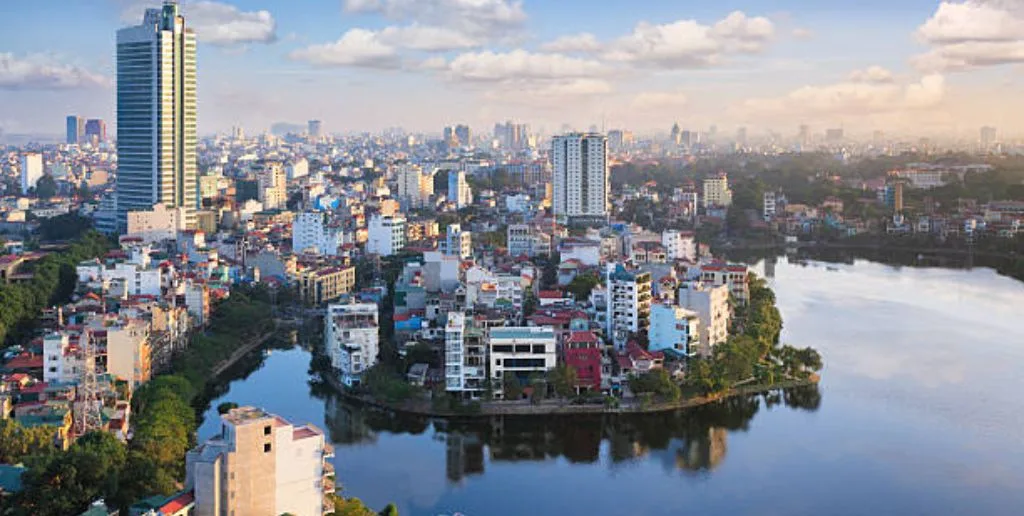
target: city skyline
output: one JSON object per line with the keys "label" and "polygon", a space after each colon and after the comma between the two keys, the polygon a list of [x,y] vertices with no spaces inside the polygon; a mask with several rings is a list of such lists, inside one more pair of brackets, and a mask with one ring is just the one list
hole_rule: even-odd
{"label": "city skyline", "polygon": [[[316,117],[328,134],[399,127],[436,133],[444,126],[465,123],[483,134],[497,120],[519,120],[551,135],[565,124],[580,130],[593,126],[665,133],[674,121],[689,129],[746,127],[754,134],[771,129],[786,135],[806,123],[817,133],[843,126],[849,134],[869,134],[874,130],[923,136],[956,135],[976,138],[981,126],[996,126],[1008,138],[1024,129],[1010,114],[1024,105],[1013,93],[1023,82],[1018,49],[1024,44],[1024,8],[1008,0],[861,2],[857,10],[796,0],[777,1],[770,9],[752,2],[734,1],[680,8],[667,0],[624,6],[505,0],[352,0],[308,2],[298,11],[281,0],[182,1],[199,41],[199,133],[227,132],[233,125],[258,132],[277,122],[301,123]],[[68,112],[88,118],[114,120],[114,31],[138,22],[145,7],[159,6],[160,1],[114,0],[68,5],[48,0],[16,3],[0,36],[0,100],[6,107],[0,123],[3,133],[61,134]]]}

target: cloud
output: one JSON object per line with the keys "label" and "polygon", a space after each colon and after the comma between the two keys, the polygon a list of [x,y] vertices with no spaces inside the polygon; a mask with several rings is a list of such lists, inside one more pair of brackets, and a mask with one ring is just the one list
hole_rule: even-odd
{"label": "cloud", "polygon": [[312,45],[303,49],[293,51],[289,56],[292,60],[302,61],[321,66],[346,66],[390,69],[397,68],[402,64],[396,48],[382,42],[376,32],[359,28],[354,28],[346,32],[340,39],[333,43]]}
{"label": "cloud", "polygon": [[589,33],[580,33],[578,34],[563,36],[542,45],[540,49],[547,52],[566,53],[586,53],[599,51],[603,46],[594,35]]}
{"label": "cloud", "polygon": [[891,83],[894,79],[892,72],[880,66],[872,66],[862,70],[854,70],[849,76],[850,82],[861,83]]}
{"label": "cloud", "polygon": [[750,99],[732,109],[749,116],[780,115],[807,117],[817,116],[822,117],[836,116],[851,117],[880,114],[890,114],[934,108],[941,104],[945,96],[945,79],[940,75],[928,75],[921,78],[919,82],[902,85],[891,82],[848,81],[824,86],[804,86],[781,97]]}
{"label": "cloud", "polygon": [[0,89],[7,90],[56,90],[95,87],[106,87],[111,85],[110,79],[99,74],[90,71],[78,66],[56,62],[52,57],[37,54],[19,58],[11,53],[0,53]]}
{"label": "cloud", "polygon": [[685,107],[689,102],[687,94],[681,91],[654,91],[652,92],[643,92],[635,96],[630,104],[632,108],[638,111],[653,111],[660,110],[679,109]]}
{"label": "cloud", "polygon": [[[253,11],[242,11],[236,7],[226,3],[207,0],[182,3],[181,11],[186,20],[186,25],[194,30],[198,41],[220,46],[242,45],[253,43],[272,43],[277,40],[276,22],[271,13],[265,10]],[[121,21],[134,25],[141,23],[146,9],[159,8],[163,2],[156,0],[115,0],[121,7]]]}
{"label": "cloud", "polygon": [[229,45],[251,43],[271,43],[277,40],[276,29],[276,22],[270,12],[265,10],[246,12],[240,11],[236,6],[210,1],[200,1],[184,4],[183,10],[186,17],[186,24],[192,26],[196,33],[198,40],[215,45]]}
{"label": "cloud", "polygon": [[455,31],[478,37],[493,37],[506,34],[521,27],[527,18],[521,1],[517,0],[344,0],[345,11],[357,13],[377,13],[394,20],[413,21],[433,26],[443,26]]}
{"label": "cloud", "polygon": [[441,56],[432,56],[420,62],[418,68],[425,70],[446,70],[448,66],[447,60]]}
{"label": "cloud", "polygon": [[489,51],[462,54],[454,58],[448,67],[452,78],[469,81],[496,82],[518,80],[546,80],[592,78],[606,73],[607,69],[605,65],[595,60],[577,58],[554,53],[533,53],[520,49],[504,53],[497,53]]}
{"label": "cloud", "polygon": [[765,17],[749,17],[738,10],[710,26],[704,25],[694,20],[681,20],[668,24],[656,25],[645,22],[639,23],[630,34],[615,41],[607,57],[612,60],[676,69],[699,68],[720,64],[727,53],[753,53],[761,51],[773,39],[775,31],[774,24]]}
{"label": "cloud", "polygon": [[966,2],[942,2],[933,14],[916,31],[917,39],[933,47],[927,52],[912,58],[912,63],[920,69],[927,71],[951,71],[1024,62],[1024,4],[1017,0],[970,0]]}
{"label": "cloud", "polygon": [[792,37],[798,40],[809,40],[813,38],[815,34],[813,30],[805,28],[794,28],[791,32]]}
{"label": "cloud", "polygon": [[388,45],[416,50],[435,52],[440,51],[447,51],[471,48],[480,46],[482,42],[465,34],[441,27],[427,26],[413,25],[402,27],[393,26],[384,28],[378,35],[381,42]]}

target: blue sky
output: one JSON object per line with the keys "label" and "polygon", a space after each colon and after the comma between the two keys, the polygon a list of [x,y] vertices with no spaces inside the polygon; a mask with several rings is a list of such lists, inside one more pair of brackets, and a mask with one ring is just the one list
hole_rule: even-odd
{"label": "blue sky", "polygon": [[[852,132],[878,129],[919,135],[974,134],[980,125],[993,124],[1010,133],[1024,129],[1013,114],[1024,108],[1018,96],[1024,52],[1024,0],[891,0],[833,1],[589,0],[184,0],[183,11],[199,37],[200,131],[205,134],[239,125],[253,133],[275,122],[319,118],[334,133],[398,127],[437,132],[446,124],[466,121],[482,132],[499,119],[515,118],[550,133],[566,124],[578,128],[602,124],[645,132],[668,129],[674,121],[697,130],[715,124],[727,131],[739,126],[788,134],[805,122],[817,131],[842,125]],[[0,22],[0,129],[9,132],[59,133],[66,113],[114,119],[114,39],[117,28],[139,22],[148,0],[2,0]]]}

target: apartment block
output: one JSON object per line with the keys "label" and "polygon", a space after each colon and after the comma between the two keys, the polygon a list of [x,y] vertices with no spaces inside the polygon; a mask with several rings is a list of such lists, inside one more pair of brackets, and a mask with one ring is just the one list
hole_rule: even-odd
{"label": "apartment block", "polygon": [[350,386],[358,385],[362,374],[376,363],[379,350],[379,332],[378,305],[371,303],[354,303],[352,304],[332,304],[328,306],[325,318],[325,330],[324,335],[326,352],[331,359],[332,367],[339,371],[341,381]]}
{"label": "apartment block", "polygon": [[500,399],[503,394],[502,389],[504,374],[508,372],[516,376],[522,385],[526,385],[532,373],[544,373],[556,366],[556,336],[552,327],[532,326],[530,327],[497,327],[488,330],[488,346],[491,377],[495,398]]}

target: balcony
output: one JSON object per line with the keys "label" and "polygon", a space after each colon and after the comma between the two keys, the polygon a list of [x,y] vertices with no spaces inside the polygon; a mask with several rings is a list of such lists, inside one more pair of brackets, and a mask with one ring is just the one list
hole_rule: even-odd
{"label": "balcony", "polygon": [[335,468],[332,462],[326,461],[323,465],[323,475],[326,477],[335,477]]}
{"label": "balcony", "polygon": [[325,443],[323,450],[323,454],[322,457],[326,459],[334,458],[335,452],[333,445]]}

